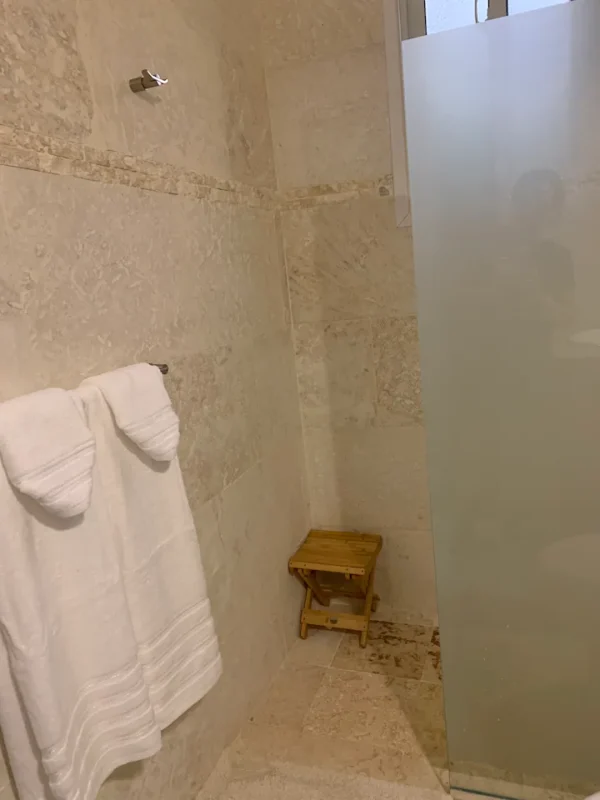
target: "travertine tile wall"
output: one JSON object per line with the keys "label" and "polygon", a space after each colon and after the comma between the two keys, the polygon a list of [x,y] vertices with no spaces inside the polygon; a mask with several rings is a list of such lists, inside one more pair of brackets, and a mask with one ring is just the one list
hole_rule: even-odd
{"label": "travertine tile wall", "polygon": [[421,414],[419,360],[410,227],[397,228],[392,183],[382,0],[263,0],[263,35],[277,179],[283,198],[282,225],[291,301],[312,521],[313,526],[381,531],[385,540],[379,578],[383,617],[433,620],[437,617],[425,457],[425,435]]}
{"label": "travertine tile wall", "polygon": [[[74,386],[85,376],[139,360],[166,361],[171,366],[167,384],[182,419],[181,461],[198,531],[224,659],[225,675],[204,701],[166,732],[163,750],[155,758],[120,770],[103,788],[104,799],[164,797],[190,800],[273,676],[296,633],[300,589],[286,572],[287,556],[308,528],[304,488],[304,463],[288,296],[277,214],[269,187],[274,185],[272,149],[258,25],[246,0],[105,0],[102,4],[78,0],[0,0],[0,230],[0,400],[49,385]],[[165,90],[134,97],[126,83],[144,67],[159,69],[171,79]],[[11,797],[10,777],[0,758],[0,798]]]}

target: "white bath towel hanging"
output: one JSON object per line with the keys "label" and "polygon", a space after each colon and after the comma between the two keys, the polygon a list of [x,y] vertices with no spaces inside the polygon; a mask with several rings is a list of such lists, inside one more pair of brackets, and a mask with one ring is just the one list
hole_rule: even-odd
{"label": "white bath towel hanging", "polygon": [[92,483],[92,470],[95,452],[93,437],[82,419],[70,394],[64,390],[51,388],[11,400],[0,405],[0,457],[13,486],[21,492],[33,498],[43,507],[58,517],[69,518],[85,512],[90,502]]}
{"label": "white bath towel hanging", "polygon": [[[221,675],[221,660],[208,598],[197,537],[177,457],[168,462],[154,461],[117,427],[109,406],[95,379],[89,379],[76,392],[83,402],[88,421],[97,442],[97,457],[101,473],[111,497],[111,511],[119,521],[122,568],[131,617],[139,647],[139,654],[157,720],[164,728],[207,693]],[[150,367],[152,381],[162,384],[162,377],[156,368]],[[159,394],[155,385],[144,388],[155,396]]]}
{"label": "white bath towel hanging", "polygon": [[156,367],[146,363],[140,363],[100,375],[88,380],[100,389],[111,409],[119,429],[146,454],[156,461],[170,461],[175,457],[179,440],[179,420],[173,409],[159,371]]}
{"label": "white bath towel hanging", "polygon": [[31,498],[15,492],[4,470],[0,469],[1,556],[0,563],[0,622],[10,675],[0,657],[0,717],[21,800],[93,800],[103,782],[119,765],[151,756],[161,747],[160,731],[206,694],[221,674],[221,662],[202,573],[197,541],[177,459],[161,463],[152,460],[119,431],[99,388],[87,384],[71,397],[97,435],[97,457],[93,469],[91,502],[85,514],[68,521],[51,516]]}
{"label": "white bath towel hanging", "polygon": [[21,800],[39,800],[44,794],[62,800],[91,800],[110,773],[120,765],[153,755],[161,745],[160,731],[140,661],[121,570],[118,537],[108,511],[111,500],[102,494],[96,466],[93,472],[92,502],[84,515],[67,521],[51,515],[30,498],[15,492],[4,470],[0,469],[1,546],[0,573],[0,625],[10,673],[0,676],[0,717]]}

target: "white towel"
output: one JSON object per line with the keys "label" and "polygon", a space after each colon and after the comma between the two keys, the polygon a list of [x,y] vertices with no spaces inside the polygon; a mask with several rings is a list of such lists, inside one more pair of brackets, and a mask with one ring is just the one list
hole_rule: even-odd
{"label": "white towel", "polygon": [[69,521],[53,518],[28,497],[16,493],[0,467],[0,628],[11,674],[0,664],[0,720],[21,800],[94,800],[103,781],[120,765],[154,755],[161,746],[161,731],[206,694],[220,676],[221,662],[200,562],[198,546],[177,460],[161,464],[147,457],[119,431],[100,390],[90,384],[73,393],[72,400],[81,409],[97,437],[91,503],[85,515]]}
{"label": "white towel", "polygon": [[90,383],[98,387],[112,410],[118,428],[144,452],[156,461],[170,461],[175,457],[179,441],[179,420],[172,407],[170,399],[164,387],[162,376],[158,368],[146,363],[140,363],[98,376],[85,381],[84,385]]}
{"label": "white towel", "polygon": [[0,563],[0,627],[10,675],[4,669],[0,677],[0,717],[21,800],[38,800],[45,795],[63,800],[91,800],[110,773],[120,765],[153,755],[161,745],[160,730],[140,660],[122,574],[119,547],[120,535],[115,526],[96,466],[93,472],[92,500],[86,514],[67,521],[51,516],[30,498],[16,493],[0,467],[1,558]]}
{"label": "white towel", "polygon": [[7,474],[14,487],[35,500],[54,515],[63,518],[69,518],[84,513],[89,506],[92,487],[92,470],[95,456],[94,441],[69,393],[60,389],[47,389],[0,404],[0,456]]}
{"label": "white towel", "polygon": [[[98,462],[106,490],[111,499],[111,513],[120,520],[120,556],[131,618],[138,644],[138,651],[157,721],[164,728],[206,694],[221,675],[221,660],[207,593],[197,537],[177,457],[168,463],[158,463],[147,456],[117,428],[101,390],[87,380],[76,392],[84,405],[89,426],[96,437]],[[155,369],[157,379],[162,383],[160,373]]]}

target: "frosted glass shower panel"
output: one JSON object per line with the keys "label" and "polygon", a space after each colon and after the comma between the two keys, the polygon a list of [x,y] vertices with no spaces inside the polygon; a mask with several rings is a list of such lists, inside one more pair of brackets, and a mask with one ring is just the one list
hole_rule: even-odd
{"label": "frosted glass shower panel", "polygon": [[454,783],[481,790],[480,778],[505,781],[495,793],[515,796],[515,786],[526,784],[574,789],[600,788],[598,730],[600,723],[600,3],[595,0],[577,1],[403,43],[409,159],[423,375],[449,748]]}

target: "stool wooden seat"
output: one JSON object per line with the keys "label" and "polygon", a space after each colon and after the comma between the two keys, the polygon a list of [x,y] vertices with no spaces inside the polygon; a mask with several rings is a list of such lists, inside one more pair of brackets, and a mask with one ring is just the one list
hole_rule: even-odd
{"label": "stool wooden seat", "polygon": [[[360,632],[360,647],[366,647],[371,612],[376,610],[380,597],[374,593],[374,577],[376,560],[382,546],[382,537],[377,534],[311,530],[303,544],[289,561],[289,571],[296,575],[306,589],[304,606],[301,615],[300,637],[307,638],[308,625],[329,629],[340,629]],[[363,614],[338,613],[312,609],[313,596],[321,606],[329,606],[332,596],[364,598]]]}

